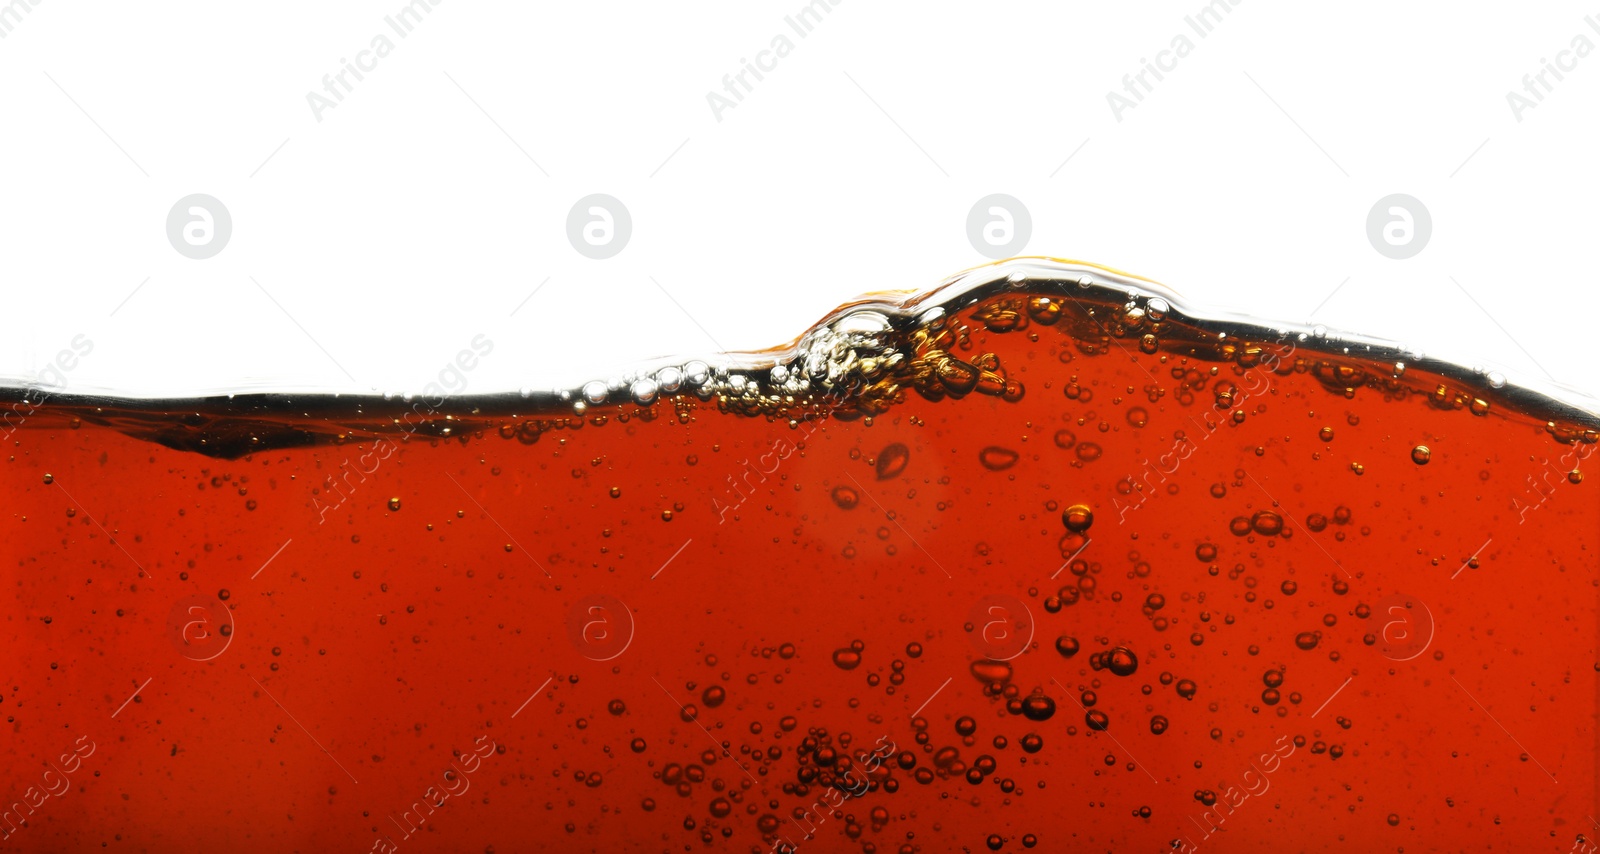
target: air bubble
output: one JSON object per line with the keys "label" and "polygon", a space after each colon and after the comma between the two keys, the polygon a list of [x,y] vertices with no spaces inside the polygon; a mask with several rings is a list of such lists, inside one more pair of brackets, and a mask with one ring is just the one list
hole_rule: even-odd
{"label": "air bubble", "polygon": [[847,334],[874,335],[882,333],[890,329],[890,323],[887,317],[879,313],[873,312],[858,312],[842,318],[833,325],[833,330],[838,333]]}
{"label": "air bubble", "polygon": [[1137,656],[1130,650],[1124,647],[1118,647],[1111,650],[1105,658],[1106,667],[1115,675],[1124,677],[1129,676],[1136,672],[1138,664]]}
{"label": "air bubble", "polygon": [[899,443],[892,443],[884,448],[877,457],[875,466],[877,480],[889,480],[901,474],[909,462],[909,450],[906,445]]}
{"label": "air bubble", "polygon": [[1042,722],[1052,718],[1056,710],[1055,701],[1042,693],[1036,691],[1023,701],[1022,706],[1023,717],[1035,722]]}
{"label": "air bubble", "polygon": [[680,386],[684,378],[683,371],[676,367],[667,367],[657,371],[656,378],[661,390],[668,393],[675,392]]}
{"label": "air bubble", "polygon": [[987,469],[994,471],[1001,471],[1009,468],[1017,462],[1019,455],[1013,450],[997,446],[990,446],[981,450],[979,456],[980,463]]}
{"label": "air bubble", "polygon": [[1255,513],[1251,518],[1250,525],[1256,532],[1265,536],[1276,536],[1282,532],[1283,526],[1283,518],[1278,514],[1269,510],[1262,510]]}
{"label": "air bubble", "polygon": [[997,684],[1009,682],[1012,676],[1012,668],[1010,664],[1004,661],[981,659],[972,662],[969,668],[972,674],[981,681]]}
{"label": "air bubble", "polygon": [[688,382],[695,387],[703,386],[710,378],[710,370],[706,363],[697,360],[689,362],[684,368]]}

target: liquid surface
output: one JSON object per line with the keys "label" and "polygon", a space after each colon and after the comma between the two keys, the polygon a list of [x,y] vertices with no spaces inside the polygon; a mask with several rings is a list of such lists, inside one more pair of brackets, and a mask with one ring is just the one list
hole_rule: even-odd
{"label": "liquid surface", "polygon": [[1596,835],[1600,685],[1600,500],[1586,471],[1600,424],[1589,401],[1556,397],[1370,341],[1201,316],[1165,289],[1105,269],[1038,260],[983,267],[922,295],[869,297],[842,308],[789,347],[713,360],[663,363],[561,392],[411,399],[249,395],[176,401],[87,398],[22,388],[0,392],[7,436],[0,591],[0,837],[6,850],[475,851],[1261,851],[1590,850]]}

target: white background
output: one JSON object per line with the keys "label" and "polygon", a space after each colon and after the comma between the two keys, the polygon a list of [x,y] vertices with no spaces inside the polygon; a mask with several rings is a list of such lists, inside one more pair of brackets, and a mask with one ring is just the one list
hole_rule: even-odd
{"label": "white background", "polygon": [[[966,214],[978,197],[998,192],[1019,197],[1033,213],[1028,252],[1094,261],[1167,283],[1198,304],[1390,337],[1444,356],[1597,391],[1584,349],[1594,345],[1598,55],[1585,58],[1518,122],[1505,97],[1581,33],[1600,44],[1595,3],[1241,3],[1204,39],[1183,22],[1205,2],[920,4],[842,0],[805,39],[783,23],[804,1],[610,4],[442,1],[405,39],[383,22],[406,2],[120,3],[19,0],[23,8],[0,43],[0,282],[6,321],[0,340],[0,376],[29,377],[80,332],[96,345],[69,376],[69,389],[151,394],[249,387],[417,390],[479,332],[497,345],[471,376],[471,392],[543,386],[645,357],[763,347],[788,341],[839,303],[867,290],[924,288],[985,259],[966,240]],[[590,261],[567,243],[566,214],[576,199],[600,191],[621,198],[633,213],[633,239],[615,259]],[[1364,221],[1377,198],[1400,191],[1420,198],[1433,214],[1433,238],[1417,258],[1390,261],[1368,244]],[[234,234],[220,255],[200,262],[178,255],[164,235],[168,209],[188,193],[213,194],[231,210]],[[1196,47],[1119,123],[1105,97],[1183,31]],[[706,97],[782,31],[796,46],[737,107],[715,118]],[[319,123],[306,97],[383,31],[396,45]]]}

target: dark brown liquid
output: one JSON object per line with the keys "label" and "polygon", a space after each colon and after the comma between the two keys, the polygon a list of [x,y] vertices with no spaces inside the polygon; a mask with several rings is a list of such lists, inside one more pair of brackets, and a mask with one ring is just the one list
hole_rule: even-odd
{"label": "dark brown liquid", "polygon": [[1438,362],[1410,363],[1380,346],[1201,320],[1180,308],[1103,286],[1130,283],[1104,271],[1041,265],[996,268],[915,300],[853,303],[791,349],[744,357],[731,371],[688,365],[569,394],[397,400],[260,395],[170,402],[9,393],[0,688],[6,850],[824,851],[1567,850],[1596,834],[1600,500],[1583,477],[1598,425],[1587,411]]}

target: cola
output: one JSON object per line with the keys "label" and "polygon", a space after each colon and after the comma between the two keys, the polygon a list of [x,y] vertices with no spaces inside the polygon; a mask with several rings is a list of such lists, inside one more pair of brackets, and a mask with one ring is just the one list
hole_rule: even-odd
{"label": "cola", "polygon": [[88,396],[41,384],[0,391],[8,439],[4,591],[0,834],[9,850],[967,851],[1596,850],[1600,501],[1583,476],[1600,430],[1595,402],[1332,330],[1211,315],[1158,284],[1091,266],[1031,258],[982,267],[914,295],[874,295],[844,305],[783,349],[649,363],[570,388],[465,394],[463,378],[494,343],[480,335],[416,398],[261,393],[181,399]]}

